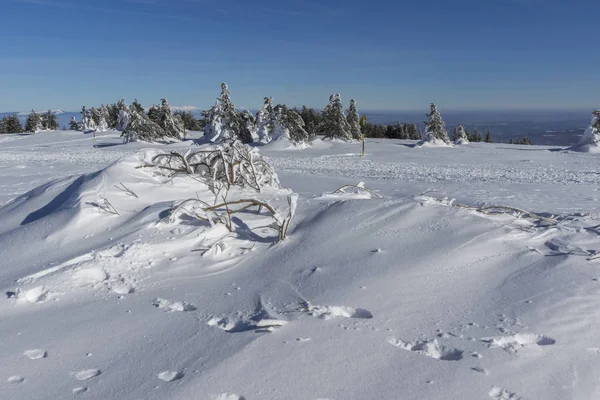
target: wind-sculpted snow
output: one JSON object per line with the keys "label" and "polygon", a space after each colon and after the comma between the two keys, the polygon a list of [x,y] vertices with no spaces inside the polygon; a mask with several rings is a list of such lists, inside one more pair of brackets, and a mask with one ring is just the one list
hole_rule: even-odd
{"label": "wind-sculpted snow", "polygon": [[[292,400],[343,399],[494,399],[595,399],[600,390],[600,352],[596,327],[600,325],[599,160],[591,155],[538,147],[470,143],[461,146],[412,148],[410,142],[368,140],[366,158],[359,158],[360,144],[318,140],[305,150],[258,148],[268,158],[286,189],[268,187],[260,192],[234,187],[228,196],[260,196],[279,210],[288,211],[290,190],[298,196],[287,240],[278,241],[271,214],[253,207],[232,216],[233,230],[199,212],[219,200],[203,183],[182,173],[174,177],[159,168],[145,167],[158,153],[203,149],[190,141],[167,145],[125,144],[113,131],[92,137],[72,132],[0,137],[0,201],[13,200],[0,207],[0,377],[0,399],[56,398],[177,400],[198,399]],[[481,203],[512,207],[496,213],[457,206]],[[184,199],[193,199],[194,207],[174,212]]]}

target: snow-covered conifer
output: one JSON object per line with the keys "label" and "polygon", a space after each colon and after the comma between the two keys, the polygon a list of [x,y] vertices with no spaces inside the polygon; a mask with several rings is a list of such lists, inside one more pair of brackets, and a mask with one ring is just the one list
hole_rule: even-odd
{"label": "snow-covered conifer", "polygon": [[128,125],[129,123],[131,111],[130,110],[127,106],[124,99],[121,99],[118,104],[117,106],[119,110],[118,117],[118,121],[116,126],[115,129],[119,131],[124,131]]}
{"label": "snow-covered conifer", "polygon": [[343,106],[341,97],[338,93],[330,96],[329,103],[322,112],[323,118],[319,131],[323,133],[326,138],[336,138],[348,141],[352,140],[352,136],[350,132],[350,126],[344,114]]}
{"label": "snow-covered conifer", "polygon": [[591,123],[585,131],[580,141],[579,145],[593,145],[600,146],[600,110],[593,111]]}
{"label": "snow-covered conifer", "polygon": [[145,111],[141,104],[139,103],[137,99],[136,100],[135,98],[130,107],[132,109],[138,113],[143,114]]}
{"label": "snow-covered conifer", "polygon": [[433,143],[437,141],[441,141],[444,143],[449,144],[450,140],[447,132],[445,128],[445,124],[435,104],[431,103],[430,109],[430,113],[425,115],[428,117],[428,121],[425,122],[426,127],[426,131],[422,140]]}
{"label": "snow-covered conifer", "polygon": [[285,105],[277,105],[274,110],[275,114],[274,128],[273,133],[272,140],[286,139],[296,144],[307,142],[309,136],[304,127],[304,122],[299,114],[294,110],[289,108]]}
{"label": "snow-covered conifer", "polygon": [[31,132],[35,133],[39,131],[43,128],[41,118],[39,114],[37,114],[33,109],[30,114],[29,114],[25,124],[25,131],[27,132]]}
{"label": "snow-covered conifer", "polygon": [[244,143],[250,143],[258,140],[256,121],[256,119],[252,113],[248,110],[244,110],[239,113],[239,117],[241,122],[240,127],[239,139]]}
{"label": "snow-covered conifer", "polygon": [[42,124],[44,129],[51,130],[58,130],[59,126],[57,118],[55,114],[50,110],[48,110],[42,117]]}
{"label": "snow-covered conifer", "polygon": [[109,128],[109,122],[110,117],[108,108],[104,105],[101,105],[101,107],[99,110],[98,115],[99,113],[98,120],[97,131],[103,132],[108,130]]}
{"label": "snow-covered conifer", "polygon": [[79,130],[79,125],[74,116],[70,119],[69,129],[75,131]]}
{"label": "snow-covered conifer", "polygon": [[178,139],[182,139],[184,136],[184,129],[183,122],[180,117],[175,118],[172,113],[171,109],[168,103],[167,99],[163,98],[161,102],[159,118],[159,123],[158,123],[165,133],[166,136]]}
{"label": "snow-covered conifer", "polygon": [[453,140],[455,144],[465,144],[469,143],[468,137],[466,132],[464,126],[460,125],[461,126],[455,126],[455,132],[454,130]]}
{"label": "snow-covered conifer", "polygon": [[275,112],[272,103],[272,97],[264,97],[264,104],[262,109],[258,111],[256,121],[258,142],[263,143],[269,143],[272,139],[275,127]]}
{"label": "snow-covered conifer", "polygon": [[237,139],[240,131],[241,121],[238,113],[231,99],[231,95],[227,85],[224,81],[221,85],[221,95],[214,106],[209,110],[205,112],[206,124],[204,129],[205,135],[213,142],[220,142],[229,139]]}
{"label": "snow-covered conifer", "polygon": [[350,127],[350,133],[353,139],[357,140],[361,140],[361,136],[360,117],[357,109],[355,100],[351,98],[349,107],[347,110],[347,120]]}
{"label": "snow-covered conifer", "polygon": [[128,124],[121,134],[125,142],[139,141],[152,142],[165,136],[164,130],[157,124],[152,121],[143,113],[138,113],[132,109],[129,113],[129,120]]}

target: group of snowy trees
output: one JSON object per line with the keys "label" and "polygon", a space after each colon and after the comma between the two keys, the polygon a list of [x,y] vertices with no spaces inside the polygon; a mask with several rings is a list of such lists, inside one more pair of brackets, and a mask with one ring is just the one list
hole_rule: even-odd
{"label": "group of snowy trees", "polygon": [[42,114],[39,114],[32,110],[27,119],[24,128],[17,115],[5,115],[0,121],[0,133],[14,133],[31,132],[35,133],[40,131],[49,130],[47,131],[58,130],[59,126],[56,115],[50,110]]}
{"label": "group of snowy trees", "polygon": [[25,125],[24,132],[32,132],[34,133],[45,130],[58,130],[59,126],[56,115],[50,110],[43,114],[39,114],[32,110],[28,116]]}
{"label": "group of snowy trees", "polygon": [[185,135],[185,126],[182,116],[173,114],[167,100],[163,98],[160,105],[154,105],[146,112],[137,99],[128,107],[123,98],[118,103],[108,106],[103,105],[98,108],[93,107],[89,109],[82,107],[81,118],[79,122],[73,117],[70,124],[70,129],[85,131],[105,131],[111,129],[123,132],[121,136],[127,141],[143,140],[149,142],[166,138],[183,139]]}
{"label": "group of snowy trees", "polygon": [[265,144],[275,140],[284,139],[296,144],[306,142],[317,134],[322,134],[327,138],[336,138],[348,141],[361,139],[360,118],[355,101],[351,99],[349,109],[344,113],[342,100],[339,94],[330,95],[329,103],[321,113],[305,107],[301,110],[292,109],[283,104],[273,105],[272,97],[265,97],[262,109],[255,116],[247,110],[238,111],[232,101],[230,92],[226,83],[222,83],[220,96],[213,107],[203,112],[203,123],[205,136],[214,143],[230,139],[238,139],[245,143],[255,142]]}

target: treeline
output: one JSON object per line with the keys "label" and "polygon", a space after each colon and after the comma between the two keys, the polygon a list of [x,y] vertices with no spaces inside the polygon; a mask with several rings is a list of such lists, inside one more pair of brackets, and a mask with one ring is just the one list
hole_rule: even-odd
{"label": "treeline", "polygon": [[35,133],[40,131],[49,130],[58,130],[59,127],[56,115],[50,110],[43,114],[39,114],[32,110],[27,119],[24,128],[17,115],[13,114],[4,116],[0,121],[0,133],[14,133],[31,132]]}

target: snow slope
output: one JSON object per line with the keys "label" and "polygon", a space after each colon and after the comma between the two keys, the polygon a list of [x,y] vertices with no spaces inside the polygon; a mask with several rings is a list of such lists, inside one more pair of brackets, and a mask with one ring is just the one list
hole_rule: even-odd
{"label": "snow slope", "polygon": [[[540,147],[476,144],[451,148],[416,148],[408,141],[367,141],[367,157],[360,159],[360,144],[321,143],[304,150],[272,151],[261,149],[278,172],[281,183],[301,196],[288,239],[277,244],[262,215],[243,215],[238,236],[188,218],[168,219],[168,210],[182,198],[210,196],[198,182],[183,176],[168,182],[151,170],[137,167],[158,151],[195,148],[192,140],[172,145],[122,144],[116,132],[106,132],[95,139],[77,132],[56,132],[34,136],[0,136],[0,261],[0,287],[5,298],[0,303],[0,398],[181,399],[590,399],[600,397],[600,344],[595,330],[600,323],[600,285],[594,253],[598,250],[597,190],[600,177],[595,156]],[[515,206],[553,219],[544,221],[507,214],[490,215],[432,199],[453,196],[460,204]],[[358,189],[332,194],[339,186],[361,182],[381,196],[368,195]],[[289,191],[276,189],[262,194],[282,208]],[[120,215],[101,210],[106,197]],[[136,193],[137,198],[116,187],[122,185]]]}

